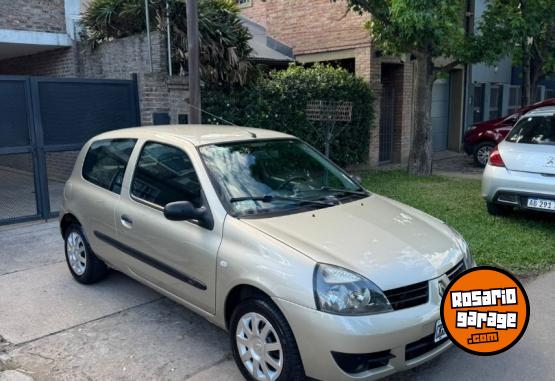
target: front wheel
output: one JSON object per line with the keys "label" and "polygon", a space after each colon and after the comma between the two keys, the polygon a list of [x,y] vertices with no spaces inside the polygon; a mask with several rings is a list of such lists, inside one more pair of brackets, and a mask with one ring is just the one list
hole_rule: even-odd
{"label": "front wheel", "polygon": [[491,151],[495,146],[495,144],[491,142],[482,142],[476,146],[473,156],[476,164],[481,167],[485,167],[487,165]]}
{"label": "front wheel", "polygon": [[305,379],[304,370],[296,342],[290,327],[282,313],[271,301],[263,299],[247,299],[236,308],[232,315],[229,328],[233,356],[242,374],[247,380],[266,381],[281,381],[288,380],[297,381]]}

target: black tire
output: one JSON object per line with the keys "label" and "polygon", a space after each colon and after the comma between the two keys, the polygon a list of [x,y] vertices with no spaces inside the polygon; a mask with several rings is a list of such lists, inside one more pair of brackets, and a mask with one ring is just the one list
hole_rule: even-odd
{"label": "black tire", "polygon": [[505,205],[495,204],[496,203],[487,202],[486,204],[488,213],[491,215],[496,216],[505,216],[509,214],[513,211],[513,207]]}
{"label": "black tire", "polygon": [[[80,225],[76,224],[72,224],[66,229],[64,239],[64,245],[66,262],[73,277],[79,282],[83,284],[90,284],[95,283],[105,278],[108,273],[108,266],[94,254],[84,234]],[[80,238],[83,244],[78,246],[85,251],[84,270],[85,271],[80,274],[75,271],[70,262],[68,250],[68,240],[72,234],[77,234]]]}
{"label": "black tire", "polygon": [[282,347],[283,359],[283,364],[281,372],[276,381],[298,381],[305,380],[305,375],[303,365],[293,333],[288,323],[282,313],[272,301],[267,298],[262,297],[258,298],[246,299],[237,306],[232,314],[229,326],[229,332],[230,340],[233,356],[238,367],[246,380],[256,380],[243,363],[240,356],[236,336],[237,329],[240,319],[248,313],[256,313],[268,320],[276,332]]}
{"label": "black tire", "polygon": [[487,163],[489,158],[489,154],[494,147],[495,147],[495,143],[491,142],[482,142],[475,147],[473,154],[474,161],[477,166],[481,167],[485,167]]}

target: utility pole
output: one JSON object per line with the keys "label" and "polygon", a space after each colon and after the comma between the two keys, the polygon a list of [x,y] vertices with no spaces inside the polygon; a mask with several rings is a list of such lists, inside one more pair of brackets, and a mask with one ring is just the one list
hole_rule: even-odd
{"label": "utility pole", "polygon": [[188,51],[189,87],[189,124],[201,124],[201,106],[200,83],[200,64],[199,49],[198,26],[198,7],[197,0],[187,0],[186,8],[187,16],[187,29]]}
{"label": "utility pole", "polygon": [[168,65],[168,72],[170,77],[173,75],[172,60],[171,37],[171,31],[170,26],[171,28],[170,15],[170,8],[169,1],[171,0],[166,0],[166,19],[167,39],[167,43]]}
{"label": "utility pole", "polygon": [[149,1],[145,0],[145,9],[146,27],[147,33],[148,47],[149,65],[151,74],[153,71],[152,50],[150,31],[150,22],[149,5]]}

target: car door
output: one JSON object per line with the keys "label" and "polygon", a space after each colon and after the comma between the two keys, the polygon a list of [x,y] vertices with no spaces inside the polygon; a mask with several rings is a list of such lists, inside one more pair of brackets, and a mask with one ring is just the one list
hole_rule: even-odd
{"label": "car door", "polygon": [[[134,170],[126,184],[116,214],[117,238],[121,243],[120,247],[128,258],[128,269],[134,275],[211,314],[215,313],[215,292],[216,258],[221,239],[221,229],[217,228],[210,230],[193,221],[171,221],[165,218],[163,211],[165,204],[178,201],[189,201],[198,207],[203,206],[208,207],[197,173],[189,154],[183,148],[155,141],[145,141],[139,152]],[[199,155],[193,147],[190,154]]]}
{"label": "car door", "polygon": [[75,212],[83,227],[85,235],[95,253],[113,266],[118,267],[118,257],[113,247],[100,238],[101,235],[115,235],[116,231],[115,222],[115,211],[120,199],[122,184],[127,165],[137,139],[107,139],[93,142],[88,148],[81,167],[81,177],[76,181],[71,181],[71,201],[72,205],[71,210]]}

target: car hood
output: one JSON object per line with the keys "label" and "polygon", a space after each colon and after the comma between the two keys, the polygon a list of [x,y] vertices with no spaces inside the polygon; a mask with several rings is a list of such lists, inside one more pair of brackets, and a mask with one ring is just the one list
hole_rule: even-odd
{"label": "car hood", "polygon": [[317,262],[338,265],[356,272],[368,278],[384,290],[400,287],[439,277],[462,260],[464,256],[451,229],[444,223],[420,211],[389,199],[376,195],[372,195],[367,198],[319,210],[270,218],[242,219],[248,224],[299,251]]}

